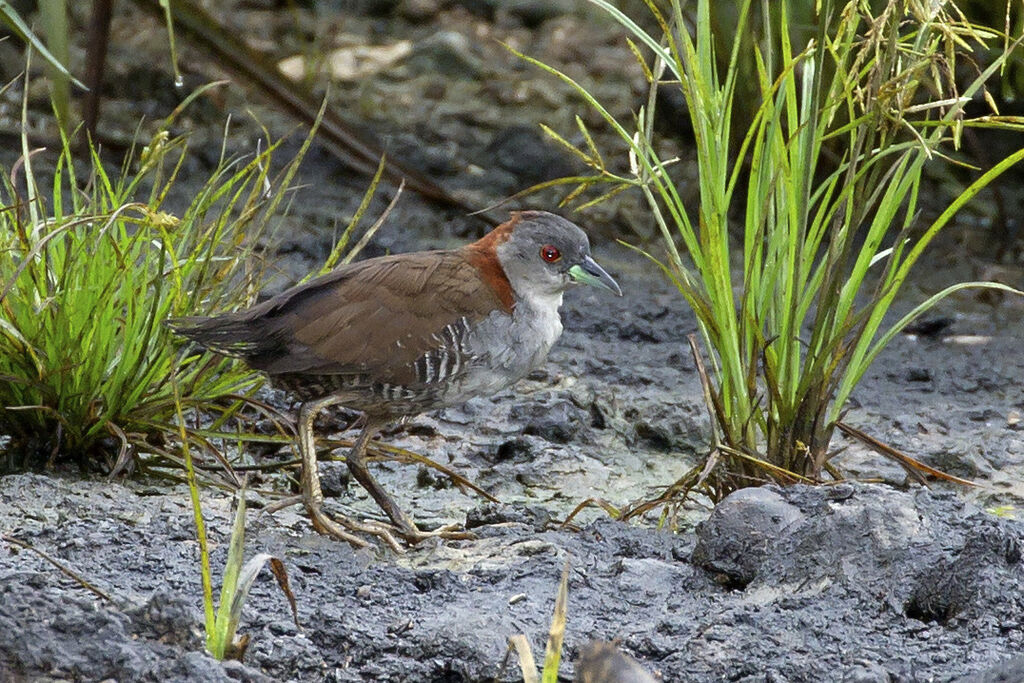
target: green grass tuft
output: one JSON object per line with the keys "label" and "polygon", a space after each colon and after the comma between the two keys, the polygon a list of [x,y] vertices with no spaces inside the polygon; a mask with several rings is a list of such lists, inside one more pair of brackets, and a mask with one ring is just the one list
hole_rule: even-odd
{"label": "green grass tuft", "polygon": [[182,176],[188,154],[186,140],[161,132],[112,175],[93,150],[83,164],[76,164],[66,138],[48,188],[39,187],[26,139],[17,173],[24,179],[22,197],[4,169],[0,196],[0,318],[0,436],[0,472],[72,462],[86,469],[118,470],[143,452],[175,457],[175,399],[169,379],[175,370],[185,406],[214,412],[213,427],[192,433],[200,442],[225,424],[262,380],[234,361],[193,354],[180,359],[181,344],[162,323],[166,318],[228,310],[252,303],[264,271],[259,249],[301,159],[301,151],[274,179],[268,171],[276,144],[249,158],[228,159],[222,149],[221,160],[184,209],[175,214],[164,205]]}
{"label": "green grass tuft", "polygon": [[[794,0],[756,5],[746,0],[735,7],[735,30],[720,30],[717,2],[700,0],[688,15],[679,0],[668,3],[645,2],[661,33],[651,35],[608,0],[592,0],[628,31],[651,82],[647,102],[628,123],[619,121],[573,79],[534,60],[528,60],[575,87],[621,140],[631,173],[612,173],[588,136],[575,152],[595,173],[554,182],[577,185],[566,200],[592,204],[585,195],[595,187],[605,195],[630,187],[642,192],[662,236],[668,259],[656,261],[696,312],[707,363],[698,358],[715,437],[707,459],[673,487],[673,494],[699,488],[716,500],[740,487],[772,481],[786,483],[842,477],[832,464],[831,439],[857,383],[876,356],[903,327],[942,298],[968,287],[1010,288],[994,283],[962,283],[943,289],[889,327],[883,321],[922,252],[959,209],[1008,168],[1024,158],[1024,150],[1013,152],[979,177],[930,224],[919,220],[919,197],[925,164],[955,155],[964,126],[1022,127],[1024,119],[1008,117],[965,118],[964,104],[983,95],[985,85],[1023,40],[968,23],[951,2],[818,3],[816,36],[804,45],[795,45],[791,11],[809,7]],[[687,206],[673,175],[673,159],[660,158],[654,125],[658,90],[680,88],[687,106],[699,168],[699,206]],[[996,54],[984,69],[973,66],[971,46],[984,46]],[[975,75],[964,86],[956,81],[958,59]],[[757,15],[764,22],[757,41],[751,25]],[[750,73],[755,84],[756,106],[749,107]]]}

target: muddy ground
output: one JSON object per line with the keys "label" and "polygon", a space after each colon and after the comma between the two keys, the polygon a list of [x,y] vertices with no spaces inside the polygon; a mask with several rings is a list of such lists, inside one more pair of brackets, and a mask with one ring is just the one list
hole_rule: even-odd
{"label": "muddy ground", "polygon": [[[406,553],[358,551],[315,534],[297,509],[261,514],[270,498],[253,494],[246,553],[270,552],[284,559],[298,603],[299,628],[268,571],[254,585],[240,628],[252,641],[243,663],[220,664],[203,653],[198,555],[187,492],[159,481],[89,478],[67,473],[0,477],[0,531],[43,550],[112,597],[109,602],[88,591],[33,553],[0,543],[0,680],[217,680],[456,681],[519,680],[513,665],[501,670],[508,636],[524,632],[541,653],[561,568],[571,565],[565,681],[582,644],[610,638],[665,681],[905,681],[1024,680],[1023,665],[1004,664],[1024,651],[1024,525],[1010,518],[1024,503],[1024,448],[1019,417],[1024,410],[1024,307],[1013,301],[958,297],[934,313],[954,322],[938,337],[898,336],[857,389],[846,421],[928,463],[982,484],[973,490],[909,485],[901,469],[839,435],[840,465],[853,476],[886,483],[746,492],[714,512],[696,503],[680,512],[678,533],[657,529],[657,517],[621,525],[596,508],[580,514],[581,532],[559,531],[551,525],[588,497],[622,506],[654,495],[693,465],[707,442],[708,423],[686,337],[697,325],[681,298],[649,264],[613,241],[642,242],[651,232],[634,197],[573,217],[590,231],[596,256],[623,286],[622,299],[580,288],[566,295],[565,332],[543,369],[498,396],[411,420],[383,435],[387,442],[424,453],[471,479],[505,503],[500,507],[458,490],[442,477],[409,465],[375,464],[380,477],[421,524],[464,523],[478,539],[425,544]],[[535,133],[539,120],[569,132],[573,115],[590,116],[582,105],[540,73],[523,68],[494,39],[505,40],[588,79],[620,111],[628,111],[640,88],[616,29],[573,2],[351,2],[336,11],[282,13],[250,2],[228,18],[253,41],[285,53],[297,27],[337,44],[410,42],[410,56],[369,75],[336,86],[334,97],[345,114],[475,206],[485,206],[572,163]],[[334,232],[356,205],[367,183],[320,149],[312,150],[279,249],[277,289],[324,258]],[[152,43],[160,30],[121,7],[114,34],[107,120],[111,126],[166,114],[177,98],[164,70],[139,66],[138,51],[163,64]],[[993,271],[997,237],[984,232],[991,212],[982,205],[933,250],[898,305],[897,315],[946,284]],[[480,224],[457,210],[438,208],[407,192],[368,253],[456,245],[479,234]],[[244,113],[249,107],[278,135],[292,125],[239,86],[202,104],[187,122],[197,154],[192,172],[207,170],[228,112],[237,117],[228,141],[242,154],[259,135]],[[377,515],[359,487],[347,485],[337,463],[323,463],[330,510]],[[232,498],[210,490],[203,499],[217,568],[225,558]],[[217,69],[189,54],[187,81],[206,81]],[[1010,283],[1020,283],[1019,263],[997,264]],[[517,205],[552,209],[554,200],[544,194]],[[336,436],[341,423],[324,419],[319,433]],[[266,396],[285,411],[295,408],[284,395]],[[283,478],[266,477],[261,488],[284,488]],[[1004,189],[1012,206],[1019,182],[1011,179]],[[379,213],[392,187],[373,206]]]}

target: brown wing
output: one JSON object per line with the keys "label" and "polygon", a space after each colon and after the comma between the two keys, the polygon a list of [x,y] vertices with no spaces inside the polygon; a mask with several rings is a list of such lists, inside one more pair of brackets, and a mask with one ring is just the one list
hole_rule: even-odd
{"label": "brown wing", "polygon": [[291,289],[247,311],[177,327],[180,332],[216,350],[243,356],[252,366],[271,374],[343,375],[364,373],[377,382],[407,385],[417,382],[415,360],[444,343],[446,327],[460,324],[464,317],[469,325],[505,306],[491,285],[481,278],[478,269],[467,261],[464,250],[391,255],[348,265],[303,285]]}

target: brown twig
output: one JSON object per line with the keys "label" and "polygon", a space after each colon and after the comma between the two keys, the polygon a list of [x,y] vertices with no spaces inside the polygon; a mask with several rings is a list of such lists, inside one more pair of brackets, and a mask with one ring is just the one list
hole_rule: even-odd
{"label": "brown twig", "polygon": [[979,486],[977,483],[948,474],[921,462],[853,427],[842,422],[836,422],[836,427],[846,434],[860,441],[876,452],[897,462],[912,476],[925,483],[921,472],[946,481],[974,487]]}
{"label": "brown twig", "polygon": [[608,515],[614,519],[620,519],[622,516],[622,512],[608,501],[602,498],[591,497],[584,500],[575,507],[565,519],[559,525],[559,529],[574,528],[571,522],[580,512],[589,507],[599,507],[605,511]]}
{"label": "brown twig", "polygon": [[84,80],[88,90],[84,95],[83,104],[83,117],[85,132],[94,140],[99,113],[100,97],[109,41],[112,14],[113,0],[93,0],[91,14],[87,31],[87,39],[86,62]]}
{"label": "brown twig", "polygon": [[4,541],[11,544],[35,553],[81,585],[101,598],[113,604],[116,604],[112,597],[100,589],[91,584],[74,571],[57,560],[45,552],[25,542],[5,534],[0,536]]}
{"label": "brown twig", "polygon": [[379,454],[376,457],[403,463],[412,463],[421,464],[439,471],[444,474],[460,487],[467,487],[491,502],[500,504],[501,501],[465,477],[425,456],[399,447],[378,443],[371,446],[371,450],[377,450]]}

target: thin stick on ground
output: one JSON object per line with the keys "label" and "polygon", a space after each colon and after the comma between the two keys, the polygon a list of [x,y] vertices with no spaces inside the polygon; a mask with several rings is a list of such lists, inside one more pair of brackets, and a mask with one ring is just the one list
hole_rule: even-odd
{"label": "thin stick on ground", "polygon": [[81,575],[40,549],[26,542],[5,534],[0,537],[6,542],[29,551],[33,552],[84,587],[102,599],[114,604],[116,604],[112,597],[86,580]]}

